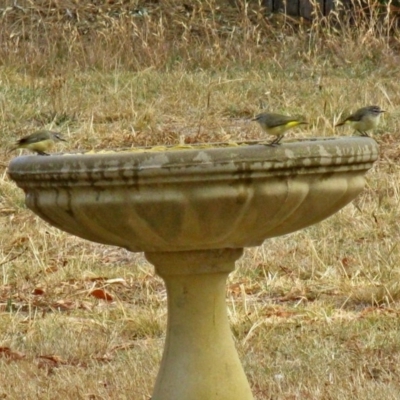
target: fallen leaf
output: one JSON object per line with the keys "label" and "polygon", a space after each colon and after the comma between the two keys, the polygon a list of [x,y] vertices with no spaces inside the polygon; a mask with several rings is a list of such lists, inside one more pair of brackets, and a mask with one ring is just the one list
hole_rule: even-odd
{"label": "fallen leaf", "polygon": [[68,363],[60,357],[56,355],[43,355],[38,357],[39,360],[44,360],[54,366],[62,365],[66,365]]}
{"label": "fallen leaf", "polygon": [[51,266],[45,269],[45,273],[52,273],[58,271],[58,266],[54,265],[55,266]]}
{"label": "fallen leaf", "polygon": [[91,291],[90,294],[98,299],[109,301],[113,301],[113,296],[103,289],[95,289]]}
{"label": "fallen leaf", "polygon": [[0,347],[0,356],[6,358],[10,360],[18,360],[22,359],[26,357],[25,354],[21,353],[22,352],[13,351],[8,347]]}

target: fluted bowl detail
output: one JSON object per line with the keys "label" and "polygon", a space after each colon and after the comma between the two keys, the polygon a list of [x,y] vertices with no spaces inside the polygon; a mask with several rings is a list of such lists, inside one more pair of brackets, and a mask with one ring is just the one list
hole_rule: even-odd
{"label": "fluted bowl detail", "polygon": [[231,147],[199,148],[166,151],[120,152],[105,154],[54,155],[49,157],[31,156],[18,157],[12,160],[9,167],[9,175],[25,192],[27,206],[44,220],[62,230],[92,241],[124,247],[132,251],[177,251],[221,248],[235,248],[260,245],[265,239],[289,233],[321,221],[336,212],[356,197],[364,188],[364,175],[378,158],[378,146],[373,139],[362,137],[311,140],[284,144],[276,148],[260,144]]}

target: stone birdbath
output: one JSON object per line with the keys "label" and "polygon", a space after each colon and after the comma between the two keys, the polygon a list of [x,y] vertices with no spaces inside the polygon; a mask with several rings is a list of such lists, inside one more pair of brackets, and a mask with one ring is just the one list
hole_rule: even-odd
{"label": "stone birdbath", "polygon": [[221,144],[213,146],[193,146],[189,148],[144,148],[133,151],[105,152],[101,154],[61,154],[49,156],[25,156],[12,159],[9,168],[9,175],[25,193],[27,206],[51,225],[90,241],[123,247],[133,252],[145,252],[145,256],[165,282],[168,296],[168,318],[165,346],[152,400],[252,400],[253,396],[235,348],[227,316],[225,297],[225,281],[246,247],[261,245],[265,239],[290,233],[321,221],[339,210],[355,198],[364,188],[364,175],[378,158],[378,145],[369,137],[349,137],[307,140],[274,147],[258,144]]}

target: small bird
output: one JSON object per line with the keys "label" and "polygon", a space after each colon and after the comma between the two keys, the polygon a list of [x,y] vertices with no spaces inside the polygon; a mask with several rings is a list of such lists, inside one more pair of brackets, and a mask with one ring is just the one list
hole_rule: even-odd
{"label": "small bird", "polygon": [[67,141],[57,132],[49,131],[45,130],[41,130],[22,138],[17,141],[14,148],[11,149],[11,151],[20,148],[24,148],[35,152],[40,155],[50,155],[45,152],[50,149],[55,142],[60,141]]}
{"label": "small bird", "polygon": [[267,134],[277,136],[277,137],[268,144],[272,146],[279,144],[285,133],[288,130],[302,124],[308,124],[308,122],[302,120],[294,117],[291,117],[273,113],[261,113],[254,118],[253,121],[257,121],[259,123],[263,130],[267,132]]}
{"label": "small bird", "polygon": [[359,132],[363,136],[368,137],[367,131],[376,128],[380,122],[380,118],[381,114],[385,112],[379,106],[373,105],[375,106],[369,106],[358,109],[354,114],[352,114],[344,120],[336,125],[335,127],[346,125],[350,125],[354,130]]}

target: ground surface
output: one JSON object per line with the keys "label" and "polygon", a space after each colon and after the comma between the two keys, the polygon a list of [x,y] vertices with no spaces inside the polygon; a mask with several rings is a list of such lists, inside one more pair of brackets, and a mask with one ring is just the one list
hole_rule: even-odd
{"label": "ground surface", "polygon": [[[361,14],[356,21],[316,19],[315,23],[276,16],[269,20],[259,8],[233,7],[227,3],[165,2],[161,5],[131,2],[18,2],[18,8],[10,1],[0,14],[2,25],[0,47],[0,143],[4,151],[0,156],[0,376],[0,397],[10,399],[149,399],[160,362],[166,322],[166,295],[164,285],[141,254],[87,242],[49,226],[24,207],[24,195],[7,176],[6,167],[15,153],[6,153],[16,139],[37,129],[48,128],[62,132],[68,141],[61,149],[90,149],[261,138],[263,133],[248,119],[263,110],[300,115],[310,121],[308,128],[291,132],[288,137],[351,135],[349,128],[334,130],[333,125],[343,116],[363,105],[377,104],[387,111],[375,137],[381,148],[380,160],[368,174],[366,188],[354,202],[324,222],[287,236],[273,239],[258,248],[247,249],[227,284],[229,316],[236,344],[256,399],[400,399],[400,337],[399,333],[400,295],[399,199],[400,111],[400,42],[391,17]],[[109,297],[104,300],[96,289],[105,289]]]}

